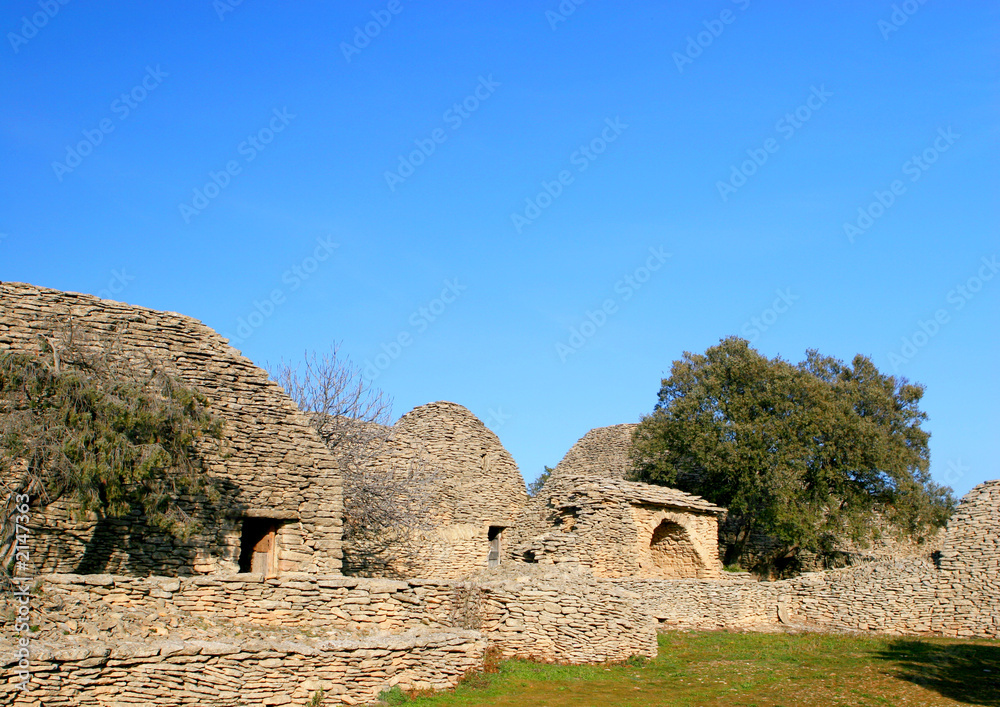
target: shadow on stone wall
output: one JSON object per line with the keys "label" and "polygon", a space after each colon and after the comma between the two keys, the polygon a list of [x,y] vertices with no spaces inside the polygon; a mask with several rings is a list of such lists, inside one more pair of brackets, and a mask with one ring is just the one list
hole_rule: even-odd
{"label": "shadow on stone wall", "polygon": [[136,507],[124,518],[101,517],[89,520],[75,520],[59,502],[36,510],[31,528],[32,560],[38,572],[70,572],[78,574],[101,574],[187,576],[205,573],[206,569],[195,565],[235,559],[227,557],[235,551],[238,556],[241,522],[247,506],[238,500],[241,488],[229,479],[215,477],[214,481],[221,498],[217,503],[190,500],[181,505],[193,522],[190,534],[184,537],[172,535],[148,523],[141,508]]}
{"label": "shadow on stone wall", "polygon": [[875,655],[880,658],[901,665],[897,677],[934,691],[943,696],[965,704],[993,707],[1000,707],[1000,643],[980,643],[942,644],[916,640],[898,640],[891,643],[887,649]]}

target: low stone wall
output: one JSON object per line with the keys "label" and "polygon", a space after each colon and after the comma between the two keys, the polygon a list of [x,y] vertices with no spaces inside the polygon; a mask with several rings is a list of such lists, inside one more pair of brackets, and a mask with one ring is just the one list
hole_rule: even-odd
{"label": "low stone wall", "polygon": [[[36,649],[31,657],[31,689],[23,692],[13,683],[0,684],[0,702],[6,705],[123,707],[127,705],[209,705],[227,707],[242,705],[306,705],[316,690],[324,690],[324,704],[355,704],[372,702],[382,690],[396,684],[405,689],[442,689],[453,687],[465,673],[480,666],[487,643],[477,631],[452,631],[445,633],[411,634],[314,643],[178,641],[139,643],[91,644],[85,647]],[[11,663],[4,657],[5,670],[9,671]]]}
{"label": "low stone wall", "polygon": [[745,629],[777,622],[778,594],[771,583],[758,582],[749,575],[735,575],[719,580],[652,580],[634,579],[606,580],[639,596],[646,611],[665,628],[698,630]]}
{"label": "low stone wall", "polygon": [[418,628],[463,628],[480,630],[504,655],[529,657],[568,663],[584,663],[626,659],[633,655],[656,656],[655,625],[628,591],[586,577],[558,578],[525,577],[467,582],[440,580],[399,581],[337,576],[294,576],[263,580],[242,574],[225,577],[141,578],[100,575],[52,575],[42,578],[47,592],[65,604],[86,605],[97,601],[121,609],[153,611],[223,619],[233,625],[336,628],[351,631],[402,631]]}
{"label": "low stone wall", "polygon": [[939,570],[930,560],[887,560],[839,570],[809,573],[793,579],[769,582],[747,578],[716,581],[686,580],[673,581],[619,580],[614,583],[641,596],[647,611],[666,627],[688,629],[751,629],[758,626],[782,622],[836,630],[855,630],[894,634],[1000,638],[1000,615],[994,608],[997,594],[981,594],[972,587],[960,584],[954,574]]}
{"label": "low stone wall", "polygon": [[335,576],[290,575],[264,580],[255,575],[242,574],[214,577],[190,577],[178,578],[67,574],[42,577],[47,591],[64,596],[68,602],[84,604],[99,600],[113,607],[184,613],[199,617],[221,618],[235,625],[299,627],[328,627],[354,631],[400,631],[422,626],[447,627],[452,625],[450,612],[457,584],[453,582],[415,580],[411,582]]}
{"label": "low stone wall", "polygon": [[623,660],[635,654],[651,658],[657,655],[656,624],[632,592],[598,581],[572,577],[564,579],[523,583],[513,579],[481,585],[481,594],[474,589],[471,602],[483,608],[468,615],[481,617],[481,630],[504,657],[521,657],[552,662],[580,664]]}
{"label": "low stone wall", "polygon": [[397,581],[337,576],[296,575],[265,580],[255,576],[149,578],[103,575],[44,575],[33,600],[31,621],[42,625],[30,648],[31,692],[18,692],[14,676],[18,659],[11,645],[0,659],[10,682],[0,687],[1,703],[18,705],[303,704],[317,688],[346,705],[373,699],[380,690],[397,683],[406,689],[449,688],[467,671],[479,666],[487,644],[503,655],[566,663],[592,663],[656,655],[655,623],[630,591],[585,577],[505,576],[498,574],[471,582],[436,580]]}
{"label": "low stone wall", "polygon": [[803,624],[827,629],[871,631],[897,634],[1000,638],[1000,481],[989,481],[974,488],[963,499],[945,532],[939,562],[917,558],[882,560],[838,570],[810,573],[791,579],[774,582],[759,582],[746,575],[736,575],[717,581],[684,580],[668,581],[633,579],[615,580],[615,584],[639,595],[646,611],[667,626],[692,629],[745,628],[778,622]]}
{"label": "low stone wall", "polygon": [[772,591],[778,593],[778,602],[787,608],[790,621],[819,626],[897,634],[974,635],[967,628],[969,619],[958,604],[959,593],[951,588],[931,562],[919,560],[888,560],[840,570],[807,574],[797,578],[773,583]]}

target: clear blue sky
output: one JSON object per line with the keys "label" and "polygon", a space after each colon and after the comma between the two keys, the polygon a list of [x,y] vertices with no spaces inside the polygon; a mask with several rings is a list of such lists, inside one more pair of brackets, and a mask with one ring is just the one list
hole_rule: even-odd
{"label": "clear blue sky", "polygon": [[395,398],[395,415],[439,398],[464,404],[494,429],[530,481],[592,427],[637,420],[652,409],[661,378],[685,350],[702,351],[726,335],[743,334],[764,354],[800,361],[808,347],[848,360],[856,353],[869,354],[880,368],[925,384],[934,477],[963,493],[982,480],[998,477],[998,229],[998,5],[984,2],[891,3],[609,2],[549,2],[245,2],[99,3],[15,0],[1,9],[0,279],[102,295],[191,315],[229,336],[246,355],[261,365],[337,342]]}

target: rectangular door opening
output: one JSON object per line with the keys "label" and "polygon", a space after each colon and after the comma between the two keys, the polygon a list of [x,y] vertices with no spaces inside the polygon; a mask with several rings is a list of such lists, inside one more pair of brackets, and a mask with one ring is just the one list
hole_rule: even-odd
{"label": "rectangular door opening", "polygon": [[488,533],[489,546],[488,561],[488,567],[495,568],[500,564],[501,556],[501,538],[502,532],[505,528],[501,526],[489,526]]}
{"label": "rectangular door opening", "polygon": [[265,576],[272,576],[277,574],[277,561],[276,532],[279,524],[278,520],[263,518],[244,518],[241,536],[241,549],[239,563],[239,573],[246,573],[261,574]]}

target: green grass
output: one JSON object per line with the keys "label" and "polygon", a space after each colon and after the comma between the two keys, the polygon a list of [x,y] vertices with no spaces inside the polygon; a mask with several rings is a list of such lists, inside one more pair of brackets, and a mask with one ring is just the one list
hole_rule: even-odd
{"label": "green grass", "polygon": [[856,705],[912,706],[969,705],[1000,707],[1000,641],[847,636],[823,634],[766,634],[717,632],[673,633],[659,636],[659,657],[651,661],[634,660],[625,665],[569,666],[539,664],[520,660],[499,662],[486,672],[469,675],[455,691],[408,697],[397,691],[392,703],[416,707],[476,706],[557,707],[668,707],[742,706],[749,707]]}

